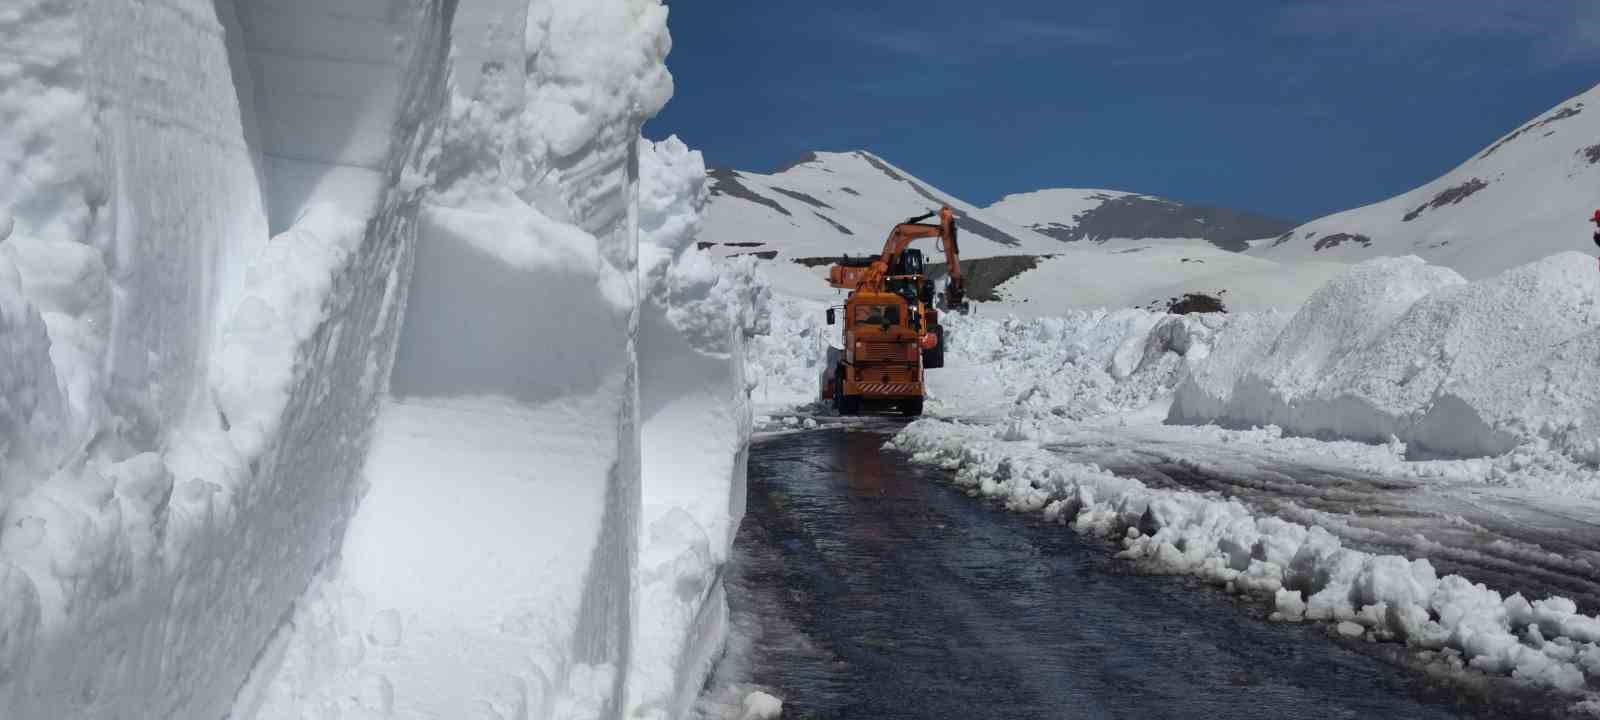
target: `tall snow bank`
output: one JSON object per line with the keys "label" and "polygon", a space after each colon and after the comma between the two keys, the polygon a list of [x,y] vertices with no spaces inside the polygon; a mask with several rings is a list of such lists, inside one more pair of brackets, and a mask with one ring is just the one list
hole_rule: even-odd
{"label": "tall snow bank", "polygon": [[628,717],[683,718],[696,698],[725,637],[728,610],[720,575],[744,511],[745,464],[751,427],[750,388],[746,381],[745,344],[750,337],[767,331],[767,289],[750,258],[718,261],[694,246],[707,194],[704,160],[673,137],[661,143],[640,143],[640,255],[643,289],[639,336],[643,506],[638,574],[639,612],[629,684]]}
{"label": "tall snow bank", "polygon": [[[1595,436],[1586,399],[1593,391],[1593,372],[1581,359],[1586,340],[1600,324],[1596,293],[1600,288],[1590,257],[1566,252],[1469,284],[1450,271],[1425,265],[1416,258],[1383,258],[1361,263],[1317,292],[1258,355],[1237,347],[1200,364],[1180,388],[1169,420],[1176,422],[1217,422],[1242,425],[1279,425],[1289,432],[1377,441],[1398,437],[1419,450],[1458,455],[1496,455],[1525,442],[1543,443],[1581,454]],[[1269,328],[1263,324],[1241,340],[1256,348]],[[1238,375],[1231,389],[1217,380]]]}
{"label": "tall snow bank", "polygon": [[[742,473],[739,378],[715,358],[697,365],[693,347],[676,352],[689,335],[723,343],[736,324],[715,318],[732,286],[677,270],[673,309],[702,320],[692,334],[671,330],[663,340],[640,291],[641,275],[656,277],[655,247],[674,255],[692,238],[704,164],[680,144],[639,145],[639,127],[671,94],[665,8],[656,0],[470,0],[459,4],[452,29],[452,94],[420,219],[415,260],[390,391],[364,477],[371,485],[335,563],[307,596],[235,712],[266,717],[316,713],[337,716],[453,717],[479,711],[507,717],[614,718],[640,704],[670,710],[704,658],[716,645],[720,590],[711,580],[743,503],[728,497]],[[690,460],[660,488],[691,494],[658,502],[672,511],[646,515],[641,417],[669,412],[655,405],[686,408],[676,422],[719,429],[670,446]],[[657,343],[671,376],[649,384]]]}
{"label": "tall snow bank", "polygon": [[[391,358],[416,207],[415,188],[398,181],[418,168],[442,86],[443,2],[377,12],[364,0],[335,3],[347,25],[379,38],[383,61],[349,74],[348,33],[297,32],[293,16],[276,17],[299,45],[268,47],[279,60],[327,71],[280,74],[318,82],[319,109],[311,136],[278,136],[283,151],[320,159],[322,149],[357,139],[370,149],[364,203],[321,203],[343,197],[323,175],[282,186],[267,182],[249,53],[268,44],[249,41],[232,2],[159,5],[29,0],[0,14],[7,49],[0,68],[0,342],[7,371],[0,383],[0,514],[0,581],[7,604],[0,616],[0,714],[8,717],[221,716],[265,640],[337,540],[353,506],[374,404]],[[292,194],[299,210],[270,241],[267,207]],[[392,104],[369,106],[360,99],[375,77],[392,90]],[[278,96],[276,108],[288,111],[294,98]]]}

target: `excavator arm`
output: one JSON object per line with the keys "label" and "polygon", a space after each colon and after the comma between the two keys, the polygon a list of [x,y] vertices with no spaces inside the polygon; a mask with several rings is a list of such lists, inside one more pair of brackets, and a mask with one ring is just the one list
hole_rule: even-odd
{"label": "excavator arm", "polygon": [[[959,259],[958,233],[953,209],[947,206],[936,212],[913,218],[896,226],[891,232],[879,257],[869,262],[864,260],[836,264],[830,271],[830,285],[841,289],[872,288],[880,287],[905,250],[918,239],[935,237],[939,239],[947,261],[949,279],[945,289],[945,306],[965,313],[968,306]],[[939,216],[939,225],[925,224],[921,221]]]}

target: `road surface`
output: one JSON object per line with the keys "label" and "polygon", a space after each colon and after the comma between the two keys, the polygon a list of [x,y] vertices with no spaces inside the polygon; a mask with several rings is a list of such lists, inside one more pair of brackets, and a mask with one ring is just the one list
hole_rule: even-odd
{"label": "road surface", "polygon": [[1393,718],[1524,717],[1550,714],[1532,698],[1497,697],[1494,703],[1453,683],[1435,682],[1383,658],[1385,651],[1327,637],[1326,626],[1267,623],[1260,609],[1182,578],[1138,575],[1111,557],[1109,547],[1033,517],[1006,512],[956,490],[939,471],[909,464],[902,455],[880,449],[892,427],[794,433],[756,443],[750,459],[748,507],[727,577],[734,627],[729,649],[701,708],[715,716],[715,697],[737,683],[753,684],[785,699],[785,718]]}

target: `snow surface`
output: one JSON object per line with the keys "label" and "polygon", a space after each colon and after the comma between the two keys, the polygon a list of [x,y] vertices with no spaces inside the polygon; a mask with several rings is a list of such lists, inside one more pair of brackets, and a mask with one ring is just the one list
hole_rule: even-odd
{"label": "snow surface", "polygon": [[1009,194],[989,206],[989,210],[1014,223],[1031,228],[1063,224],[1101,206],[1107,201],[1131,196],[1136,194],[1126,192],[1098,189],[1053,188],[1029,192]]}
{"label": "snow surface", "polygon": [[1590,250],[1590,219],[1597,205],[1593,190],[1600,173],[1600,102],[1600,86],[1568,100],[1529,121],[1436,180],[1394,198],[1312,221],[1276,241],[1258,246],[1249,252],[1269,259],[1292,261],[1314,258],[1353,262],[1381,255],[1415,255],[1453,269],[1470,279],[1479,279],[1566,250]]}

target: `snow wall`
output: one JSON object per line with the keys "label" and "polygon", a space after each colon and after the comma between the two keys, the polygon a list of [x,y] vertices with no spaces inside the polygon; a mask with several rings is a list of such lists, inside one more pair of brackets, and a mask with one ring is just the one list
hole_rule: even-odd
{"label": "snow wall", "polygon": [[[594,478],[605,498],[571,649],[575,662],[611,665],[601,715],[620,715],[626,705],[675,716],[686,704],[717,647],[723,603],[716,576],[742,509],[743,448],[749,422],[739,342],[753,324],[753,280],[714,280],[685,249],[696,224],[663,209],[652,236],[670,260],[650,277],[664,289],[640,307],[638,249],[639,126],[668,100],[666,9],[654,0],[281,1],[277,0],[25,0],[19,11],[0,13],[0,35],[12,52],[0,64],[0,416],[0,717],[223,717],[270,637],[338,546],[364,489],[360,478],[379,397],[390,384],[399,396],[497,394],[531,406],[566,399],[606,427],[609,470]],[[686,496],[654,492],[640,460],[655,418],[719,427],[659,481]],[[679,182],[661,205],[697,214],[699,189]],[[684,174],[699,158],[671,143],[662,164]],[[670,586],[674,605],[640,608]],[[636,337],[663,351],[641,362]]]}
{"label": "snow wall", "polygon": [[1376,441],[1404,440],[1412,455],[1461,457],[1501,455],[1521,446],[1556,451],[1592,465],[1600,456],[1600,370],[1591,351],[1600,340],[1600,282],[1591,257],[1575,252],[1558,254],[1469,284],[1452,270],[1428,265],[1416,257],[1374,259],[1353,267],[1316,292],[1291,318],[1273,314],[1234,318],[1214,344],[1219,350],[1196,364],[1175,395],[1168,421],[1239,426],[1276,425],[1294,434]]}
{"label": "snow wall", "polygon": [[707,194],[704,160],[675,139],[641,145],[640,262],[644,292],[639,327],[643,473],[643,497],[638,584],[639,611],[628,699],[629,717],[685,718],[726,638],[728,612],[721,576],[745,507],[745,469],[751,426],[750,394],[754,373],[747,369],[747,342],[770,331],[767,304],[770,294],[751,257],[717,261],[694,247]]}
{"label": "snow wall", "polygon": [[354,504],[368,426],[390,364],[420,195],[400,178],[416,171],[442,108],[448,5],[355,0],[317,4],[28,0],[0,15],[0,35],[11,50],[1,62],[0,207],[5,215],[0,255],[0,342],[8,368],[0,392],[0,506],[6,529],[0,547],[0,712],[5,717],[221,717],[259,649],[338,539]]}

